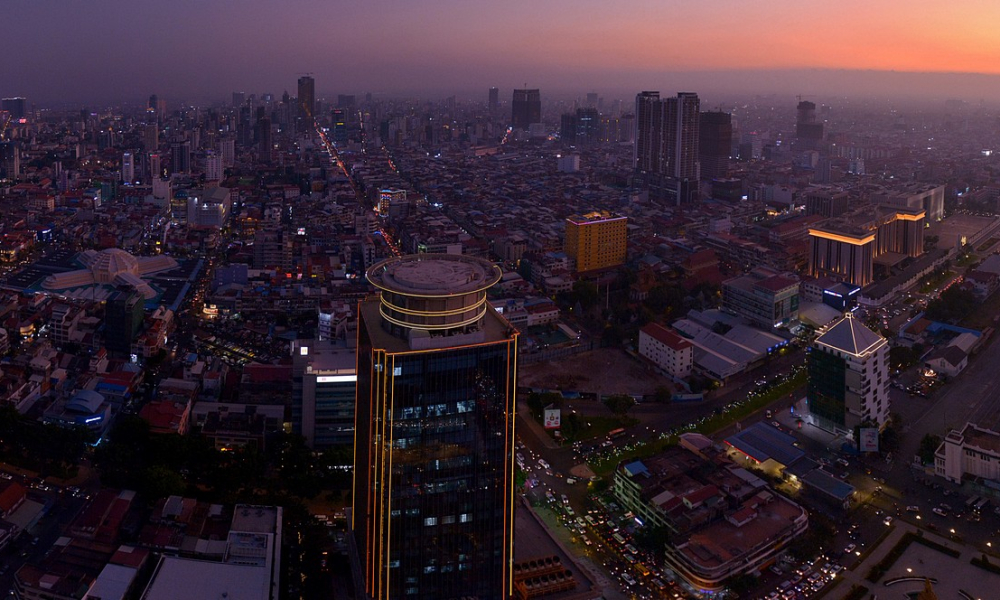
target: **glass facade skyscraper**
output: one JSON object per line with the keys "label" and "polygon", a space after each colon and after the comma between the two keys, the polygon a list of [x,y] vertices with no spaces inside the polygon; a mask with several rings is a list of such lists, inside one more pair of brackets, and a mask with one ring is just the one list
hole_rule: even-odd
{"label": "glass facade skyscraper", "polygon": [[368,271],[369,280],[382,290],[380,298],[360,304],[357,375],[358,379],[352,524],[365,595],[372,598],[507,598],[512,592],[512,566],[514,475],[514,439],[517,333],[486,301],[486,290],[500,279],[499,269],[485,260],[462,256],[426,254],[382,261]]}

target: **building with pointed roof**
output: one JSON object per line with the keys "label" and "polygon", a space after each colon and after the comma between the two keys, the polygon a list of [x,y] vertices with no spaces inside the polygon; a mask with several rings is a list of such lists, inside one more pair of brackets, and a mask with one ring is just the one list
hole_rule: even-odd
{"label": "building with pointed roof", "polygon": [[827,327],[813,342],[808,357],[809,380],[807,390],[810,415],[817,426],[853,437],[854,428],[865,423],[885,427],[889,413],[889,397],[888,344],[886,340],[853,317],[853,313],[846,313],[844,317]]}

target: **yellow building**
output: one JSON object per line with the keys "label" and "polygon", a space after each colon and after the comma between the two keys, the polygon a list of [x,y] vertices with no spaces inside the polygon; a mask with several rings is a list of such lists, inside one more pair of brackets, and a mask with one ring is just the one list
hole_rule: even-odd
{"label": "yellow building", "polygon": [[572,215],[566,219],[565,238],[565,253],[576,262],[576,272],[585,272],[619,266],[625,263],[627,237],[626,232],[627,218],[603,211],[580,215]]}

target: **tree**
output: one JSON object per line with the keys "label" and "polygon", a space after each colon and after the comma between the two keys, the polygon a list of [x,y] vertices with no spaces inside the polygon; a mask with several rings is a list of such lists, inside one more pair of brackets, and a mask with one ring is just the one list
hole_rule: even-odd
{"label": "tree", "polygon": [[837,532],[834,522],[820,513],[810,513],[810,525],[806,533],[792,542],[788,552],[798,559],[807,560],[815,557],[826,548]]}
{"label": "tree", "polygon": [[920,356],[914,348],[903,346],[892,346],[889,352],[889,363],[892,368],[902,370],[918,362]]}
{"label": "tree", "polygon": [[177,472],[161,465],[154,465],[144,471],[139,489],[146,497],[154,499],[167,497],[171,495],[181,495],[185,493],[186,483],[183,477]]}
{"label": "tree", "polygon": [[678,285],[657,285],[651,289],[644,303],[654,314],[672,313],[683,308],[684,292]]}
{"label": "tree", "polygon": [[561,407],[562,401],[562,395],[554,392],[544,392],[546,393],[531,392],[528,397],[527,404],[533,416],[538,420],[542,420],[544,408],[552,404],[555,408]]}
{"label": "tree", "polygon": [[929,319],[953,323],[957,323],[977,309],[980,304],[974,293],[968,290],[953,285],[941,293],[939,297],[928,304],[926,314]]}
{"label": "tree", "polygon": [[638,528],[635,532],[634,539],[637,547],[655,556],[660,556],[663,552],[666,545],[669,541],[669,530],[665,526],[651,525]]}
{"label": "tree", "polygon": [[662,385],[656,387],[654,391],[654,397],[656,402],[660,402],[662,403],[671,401],[673,396],[672,390],[667,386]]}
{"label": "tree", "polygon": [[921,440],[918,450],[918,455],[923,465],[924,464],[930,464],[934,462],[936,449],[940,446],[942,440],[939,436],[931,434],[926,434]]}
{"label": "tree", "polygon": [[561,418],[560,430],[563,437],[571,440],[575,440],[577,436],[583,428],[583,425],[579,417],[574,411]]}
{"label": "tree", "polygon": [[880,435],[880,451],[884,453],[887,452],[896,452],[899,448],[903,430],[903,421],[901,415],[895,412],[890,414],[886,426],[882,431]]}
{"label": "tree", "polygon": [[602,346],[611,347],[619,346],[623,341],[625,336],[624,329],[617,323],[609,323],[602,332],[601,339]]}
{"label": "tree", "polygon": [[622,417],[626,415],[629,409],[631,409],[635,404],[635,400],[632,396],[625,394],[614,394],[603,399],[604,403],[611,412],[618,416]]}
{"label": "tree", "polygon": [[900,443],[900,433],[897,428],[890,426],[883,430],[880,436],[880,448],[881,452],[894,452],[899,449]]}
{"label": "tree", "polygon": [[573,292],[576,300],[581,305],[582,309],[586,311],[595,306],[598,300],[598,290],[596,285],[588,281],[578,280],[573,285]]}
{"label": "tree", "polygon": [[746,594],[748,594],[758,585],[758,578],[751,574],[742,574],[731,577],[726,580],[726,588],[737,597],[742,597]]}

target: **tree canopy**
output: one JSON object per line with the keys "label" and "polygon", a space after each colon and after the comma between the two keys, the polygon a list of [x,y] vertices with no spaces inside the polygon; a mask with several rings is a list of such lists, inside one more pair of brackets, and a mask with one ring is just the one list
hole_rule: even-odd
{"label": "tree canopy", "polygon": [[980,303],[973,292],[957,286],[952,286],[940,294],[940,296],[929,303],[925,314],[930,320],[943,321],[955,324],[974,312],[979,307]]}
{"label": "tree canopy", "polygon": [[611,412],[618,416],[625,416],[630,409],[636,404],[635,400],[632,396],[625,394],[614,394],[603,399],[604,404],[606,405]]}

